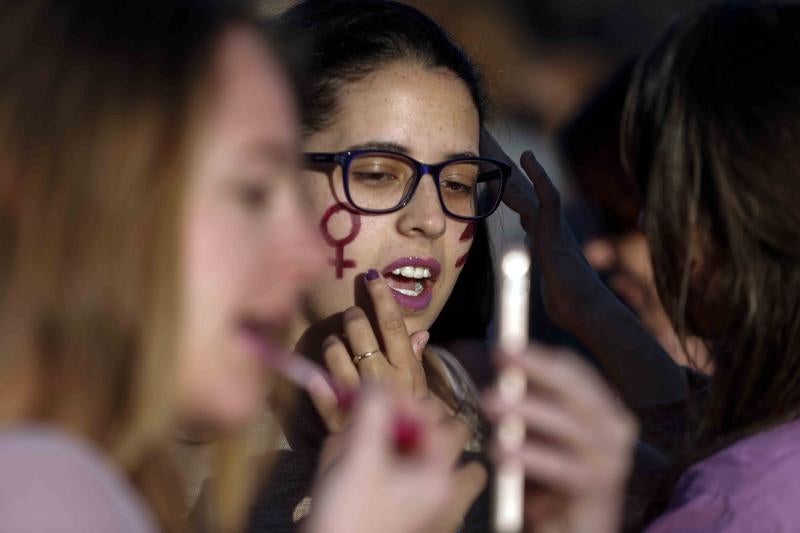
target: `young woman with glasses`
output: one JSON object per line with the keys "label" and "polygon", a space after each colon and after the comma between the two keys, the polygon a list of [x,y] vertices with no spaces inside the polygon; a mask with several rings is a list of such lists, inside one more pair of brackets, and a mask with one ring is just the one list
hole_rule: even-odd
{"label": "young woman with glasses", "polygon": [[[306,294],[302,308],[294,315],[288,342],[299,352],[324,363],[343,385],[355,388],[367,380],[388,383],[440,404],[445,416],[456,416],[473,434],[467,449],[484,451],[478,393],[464,370],[441,345],[457,339],[476,339],[485,344],[493,313],[494,275],[485,222],[510,190],[526,222],[536,205],[530,184],[481,129],[486,114],[485,100],[476,70],[467,57],[439,26],[415,9],[396,2],[356,0],[337,2],[311,0],[299,3],[277,19],[276,26],[287,35],[307,39],[310,55],[303,113],[305,167],[300,183],[303,197],[327,247],[327,269]],[[320,385],[283,423],[286,449],[278,459],[272,483],[268,483],[254,511],[252,531],[289,531],[311,508],[307,492],[323,439],[346,426],[347,420],[332,391]],[[487,470],[474,462],[463,474],[463,482],[443,511],[439,527],[426,531],[484,531],[488,529]],[[558,387],[595,391],[595,407],[610,414],[590,438],[602,440],[613,429],[633,427],[597,378],[568,370],[569,379]],[[615,475],[626,471],[629,431],[619,431],[623,453],[613,456]],[[600,484],[612,500],[619,498],[615,487],[609,491],[605,476]],[[531,430],[549,433],[533,420]]]}

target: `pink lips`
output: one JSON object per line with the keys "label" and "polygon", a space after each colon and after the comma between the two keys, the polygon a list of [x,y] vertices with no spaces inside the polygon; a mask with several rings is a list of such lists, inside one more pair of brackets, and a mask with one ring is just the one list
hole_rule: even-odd
{"label": "pink lips", "polygon": [[404,267],[409,266],[426,268],[430,270],[431,277],[424,281],[424,289],[419,295],[415,296],[403,294],[393,289],[392,293],[397,302],[404,308],[414,311],[419,311],[423,310],[429,306],[432,300],[433,290],[433,285],[441,272],[441,265],[437,260],[432,258],[412,257],[407,257],[396,260],[385,267],[382,272],[385,277],[391,275],[392,271]]}

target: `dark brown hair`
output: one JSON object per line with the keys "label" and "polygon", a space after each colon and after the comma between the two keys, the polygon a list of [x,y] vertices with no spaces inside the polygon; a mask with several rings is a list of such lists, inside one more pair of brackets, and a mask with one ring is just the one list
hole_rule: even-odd
{"label": "dark brown hair", "polygon": [[712,341],[715,370],[710,394],[694,448],[700,451],[688,462],[702,458],[746,436],[796,418],[800,412],[800,176],[800,70],[800,5],[785,3],[758,5],[752,2],[730,2],[699,10],[679,20],[638,65],[627,101],[624,123],[624,145],[629,169],[639,181],[646,196],[645,224],[652,250],[655,277],[662,302],[680,334],[695,333]]}

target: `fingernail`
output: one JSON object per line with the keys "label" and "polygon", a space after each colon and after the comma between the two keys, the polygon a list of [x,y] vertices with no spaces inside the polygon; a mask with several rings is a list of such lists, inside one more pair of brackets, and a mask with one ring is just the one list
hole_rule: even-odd
{"label": "fingernail", "polygon": [[415,352],[420,355],[421,355],[426,345],[430,338],[430,334],[426,331],[419,334],[418,338],[416,340],[416,346]]}
{"label": "fingernail", "polygon": [[377,280],[380,276],[380,275],[377,270],[371,269],[370,269],[366,271],[365,276],[366,280],[371,282]]}
{"label": "fingernail", "polygon": [[528,150],[521,155],[520,159],[520,163],[523,164],[527,160],[531,162],[535,162],[537,160],[536,159],[532,151]]}

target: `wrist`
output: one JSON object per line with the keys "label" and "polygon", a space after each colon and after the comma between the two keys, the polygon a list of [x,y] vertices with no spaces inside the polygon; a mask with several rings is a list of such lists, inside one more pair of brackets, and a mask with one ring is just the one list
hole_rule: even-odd
{"label": "wrist", "polygon": [[622,518],[624,499],[624,491],[610,491],[606,493],[591,496],[579,505],[572,517],[570,530],[576,532],[591,531],[595,533],[617,533],[620,529]]}
{"label": "wrist", "polygon": [[580,303],[580,307],[576,306],[572,309],[580,309],[579,313],[573,318],[569,332],[579,339],[589,338],[596,334],[598,330],[603,330],[606,323],[614,322],[619,313],[629,311],[598,278],[596,283],[588,290],[583,302]]}
{"label": "wrist", "polygon": [[[591,337],[607,321],[620,311],[614,304],[621,305],[593,271],[587,271],[588,266],[575,265],[574,260],[570,259],[574,266],[568,267],[561,261],[557,272],[542,272],[543,294],[547,311],[554,323],[567,332],[581,340]],[[556,288],[550,279],[561,285]]]}

